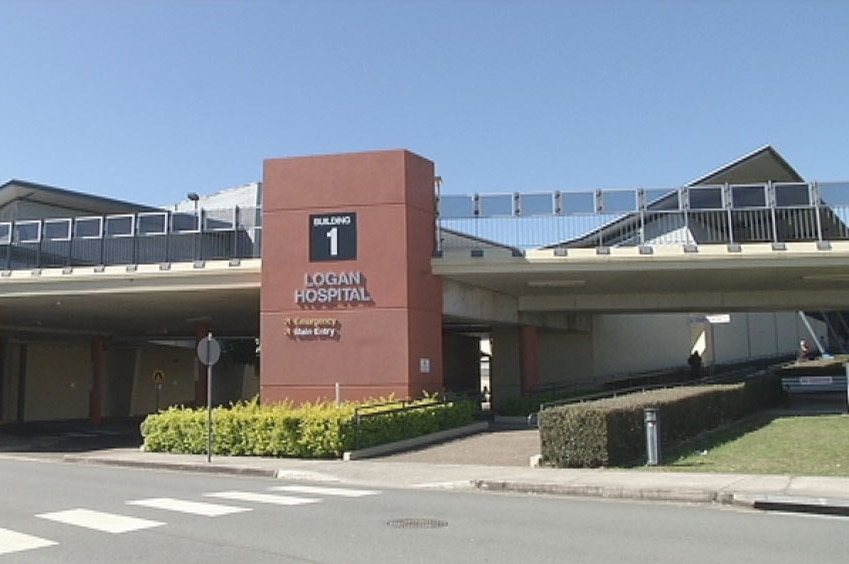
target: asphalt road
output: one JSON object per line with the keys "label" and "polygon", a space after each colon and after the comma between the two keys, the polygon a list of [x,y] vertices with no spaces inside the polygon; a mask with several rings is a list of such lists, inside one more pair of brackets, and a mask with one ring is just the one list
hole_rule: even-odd
{"label": "asphalt road", "polygon": [[49,460],[27,460],[0,456],[3,504],[0,513],[0,562],[93,564],[118,562],[245,563],[382,563],[455,562],[697,563],[736,562],[777,564],[807,562],[844,562],[847,519],[765,513],[725,508],[635,503],[482,493],[378,489],[365,490],[340,483],[308,483],[267,479],[65,464]]}

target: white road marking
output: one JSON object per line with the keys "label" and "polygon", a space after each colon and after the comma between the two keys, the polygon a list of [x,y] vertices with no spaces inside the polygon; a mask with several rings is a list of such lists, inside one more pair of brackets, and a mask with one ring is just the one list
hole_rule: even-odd
{"label": "white road marking", "polygon": [[293,485],[275,486],[270,488],[271,490],[305,494],[322,495],[346,497],[362,497],[372,495],[376,495],[381,492],[373,490],[365,490],[342,488],[335,488],[311,486]]}
{"label": "white road marking", "polygon": [[188,501],[170,498],[152,498],[132,501],[128,501],[127,504],[192,514],[197,515],[213,517],[242,512],[251,511],[251,508],[224,505],[201,502]]}
{"label": "white road marking", "polygon": [[225,492],[220,492],[205,494],[205,496],[226,499],[291,506],[314,503],[318,503],[322,500],[317,499],[286,496],[238,491],[227,491]]}
{"label": "white road marking", "polygon": [[58,543],[38,537],[0,528],[0,555],[16,552],[52,546]]}
{"label": "white road marking", "polygon": [[38,517],[58,522],[115,534],[127,532],[164,525],[165,523],[84,509],[74,509],[70,510],[36,515]]}

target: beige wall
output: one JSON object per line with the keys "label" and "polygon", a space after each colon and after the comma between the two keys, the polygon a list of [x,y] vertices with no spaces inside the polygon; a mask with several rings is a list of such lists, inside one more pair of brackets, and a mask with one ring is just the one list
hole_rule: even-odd
{"label": "beige wall", "polygon": [[[799,339],[808,337],[807,332],[796,311],[771,313],[731,313],[729,323],[714,324],[691,322],[693,316],[686,314],[622,315],[599,315],[594,319],[595,373],[601,379],[607,379],[631,372],[641,372],[686,366],[687,357],[693,349],[698,349],[707,365],[714,362],[725,363],[754,358],[793,354],[798,348]],[[817,335],[825,335],[825,328],[822,322],[808,319]]]}
{"label": "beige wall", "polygon": [[84,419],[89,417],[89,398],[92,380],[92,365],[89,345],[66,344],[28,344],[27,348],[26,371],[26,397],[24,407],[24,416],[26,421],[39,421],[73,419]]}
{"label": "beige wall", "polygon": [[540,385],[569,382],[586,382],[593,379],[593,336],[588,333],[571,333],[559,331],[540,330],[540,348],[539,381]]}
{"label": "beige wall", "polygon": [[691,351],[693,340],[688,314],[654,314],[652,315],[599,315],[594,318],[593,346],[595,353],[594,365],[596,377],[603,381],[623,374],[656,370],[679,366],[686,366],[686,361]]}
{"label": "beige wall", "polygon": [[165,378],[159,394],[159,409],[172,405],[189,405],[194,403],[195,393],[194,367],[195,349],[166,346],[147,345],[136,350],[133,393],[131,401],[130,414],[135,416],[153,413],[156,407],[156,391],[152,375],[158,370],[164,371]]}

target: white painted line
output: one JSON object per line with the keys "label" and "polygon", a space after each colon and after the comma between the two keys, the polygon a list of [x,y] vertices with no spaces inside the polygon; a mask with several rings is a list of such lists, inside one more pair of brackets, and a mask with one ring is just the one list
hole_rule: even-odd
{"label": "white painted line", "polygon": [[115,534],[127,532],[164,525],[166,523],[83,509],[70,510],[36,515],[38,517],[62,523]]}
{"label": "white painted line", "polygon": [[46,547],[56,545],[56,542],[41,538],[5,529],[0,528],[0,555],[16,552]]}
{"label": "white painted line", "polygon": [[316,499],[285,496],[237,491],[221,492],[206,494],[206,496],[234,500],[283,505],[291,506],[314,503],[318,503],[322,500]]}
{"label": "white painted line", "polygon": [[153,498],[141,500],[128,501],[127,504],[198,515],[212,517],[250,511],[253,509],[249,508],[199,502],[188,501],[170,498]]}
{"label": "white painted line", "polygon": [[363,490],[343,488],[336,488],[309,486],[292,485],[286,486],[275,486],[270,488],[271,490],[305,494],[322,495],[346,497],[362,497],[372,495],[376,495],[381,492],[373,490]]}

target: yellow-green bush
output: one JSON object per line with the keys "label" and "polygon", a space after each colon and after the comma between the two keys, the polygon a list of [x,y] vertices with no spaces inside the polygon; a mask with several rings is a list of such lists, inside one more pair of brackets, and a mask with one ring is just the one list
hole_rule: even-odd
{"label": "yellow-green bush", "polygon": [[[219,407],[212,410],[214,435],[213,454],[225,455],[318,458],[340,457],[345,451],[392,442],[470,423],[476,418],[479,407],[475,401],[440,402],[435,398],[427,398],[411,404],[387,400],[377,405],[347,403],[339,406],[328,403],[304,404],[296,407],[291,404],[261,405],[256,400],[227,407]],[[207,452],[207,410],[173,407],[145,418],[141,428],[145,449],[150,451],[198,454]],[[392,411],[404,406],[413,408],[406,411]]]}

